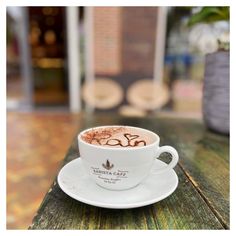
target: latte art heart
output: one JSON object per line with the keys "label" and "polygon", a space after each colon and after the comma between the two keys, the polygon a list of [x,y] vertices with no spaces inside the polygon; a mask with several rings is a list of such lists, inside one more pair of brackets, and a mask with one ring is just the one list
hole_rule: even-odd
{"label": "latte art heart", "polygon": [[134,135],[127,133],[124,134],[124,136],[128,139],[126,140],[131,140],[135,139],[139,137],[139,135]]}

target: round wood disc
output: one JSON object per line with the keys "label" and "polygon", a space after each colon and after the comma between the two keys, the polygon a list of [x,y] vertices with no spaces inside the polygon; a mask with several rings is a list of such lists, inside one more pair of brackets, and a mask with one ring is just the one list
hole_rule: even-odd
{"label": "round wood disc", "polygon": [[109,109],[114,107],[121,103],[122,100],[124,95],[122,87],[116,82],[110,79],[102,78],[98,78],[93,81],[85,83],[82,88],[82,97],[85,102],[90,105],[96,108],[103,109]]}
{"label": "round wood disc", "polygon": [[157,109],[161,107],[168,102],[169,98],[169,91],[166,85],[158,83],[151,79],[144,79],[138,81],[131,85],[127,92],[127,99],[130,104],[139,108],[147,110],[152,110]]}

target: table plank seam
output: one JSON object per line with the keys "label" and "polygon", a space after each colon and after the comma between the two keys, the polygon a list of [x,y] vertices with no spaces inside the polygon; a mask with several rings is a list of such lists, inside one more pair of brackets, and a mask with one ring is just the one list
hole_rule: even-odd
{"label": "table plank seam", "polygon": [[190,182],[196,190],[207,205],[211,210],[212,212],[218,220],[222,226],[226,229],[229,229],[229,227],[225,221],[221,216],[219,212],[213,207],[207,198],[202,191],[198,186],[198,185],[195,181],[191,176],[179,162],[178,165],[181,168],[184,173],[186,177]]}

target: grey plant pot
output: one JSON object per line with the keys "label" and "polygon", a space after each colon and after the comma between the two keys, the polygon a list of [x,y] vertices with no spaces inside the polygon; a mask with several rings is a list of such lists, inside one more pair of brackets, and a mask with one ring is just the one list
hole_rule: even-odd
{"label": "grey plant pot", "polygon": [[225,134],[229,134],[229,52],[225,51],[220,51],[206,55],[205,66],[205,71],[203,91],[203,118],[206,125],[209,129]]}

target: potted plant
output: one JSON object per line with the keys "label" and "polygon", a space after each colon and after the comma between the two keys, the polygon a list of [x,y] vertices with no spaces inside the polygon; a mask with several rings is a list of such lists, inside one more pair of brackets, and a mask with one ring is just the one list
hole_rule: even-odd
{"label": "potted plant", "polygon": [[229,22],[229,7],[203,7],[197,12],[192,15],[188,22],[189,27],[202,25],[202,28],[207,27],[208,27],[208,30],[205,29],[205,34],[212,30],[215,41],[215,45],[213,40],[208,46],[204,41],[200,39],[199,34],[197,34],[192,31],[192,38],[196,38],[194,40],[201,44],[200,47],[205,47],[206,51],[208,52],[205,57],[205,68],[203,88],[203,118],[206,125],[209,129],[225,134],[229,134],[229,31],[225,31],[220,33],[214,30],[215,23],[224,21]]}

